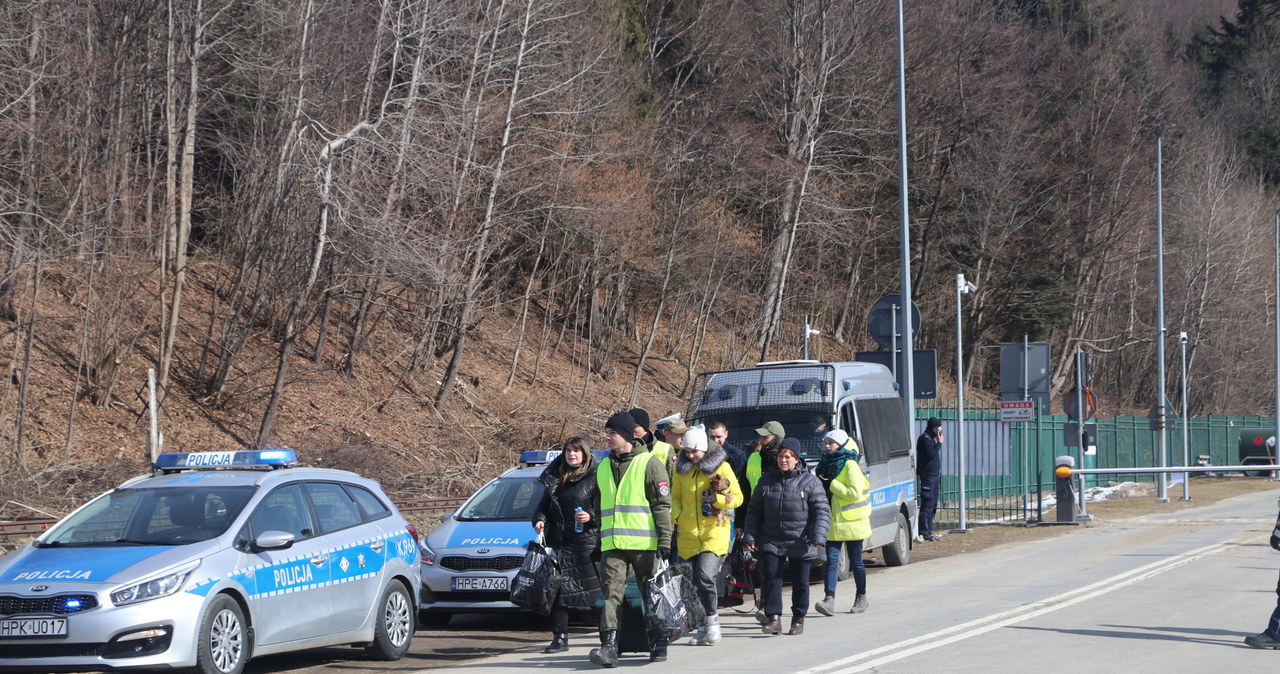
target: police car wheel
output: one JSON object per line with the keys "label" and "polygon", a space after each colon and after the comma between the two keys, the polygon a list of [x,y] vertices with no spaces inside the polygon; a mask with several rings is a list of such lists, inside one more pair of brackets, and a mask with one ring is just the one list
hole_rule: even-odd
{"label": "police car wheel", "polygon": [[200,674],[240,674],[247,660],[248,649],[247,634],[242,610],[239,604],[228,595],[219,595],[210,604],[201,623],[198,639],[196,672]]}
{"label": "police car wheel", "polygon": [[414,621],[415,615],[412,598],[404,585],[397,581],[391,583],[384,592],[376,610],[375,640],[365,649],[370,659],[387,661],[398,660],[409,650],[415,627]]}

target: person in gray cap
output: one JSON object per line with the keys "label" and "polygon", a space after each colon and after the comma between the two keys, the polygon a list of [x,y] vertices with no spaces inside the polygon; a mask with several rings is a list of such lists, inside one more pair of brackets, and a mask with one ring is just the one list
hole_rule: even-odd
{"label": "person in gray cap", "polygon": [[917,473],[920,482],[919,527],[919,537],[925,541],[937,541],[941,537],[933,532],[933,522],[936,511],[940,486],[940,478],[941,462],[940,451],[945,438],[941,429],[942,421],[939,417],[930,417],[927,422],[925,431],[919,437],[916,445]]}

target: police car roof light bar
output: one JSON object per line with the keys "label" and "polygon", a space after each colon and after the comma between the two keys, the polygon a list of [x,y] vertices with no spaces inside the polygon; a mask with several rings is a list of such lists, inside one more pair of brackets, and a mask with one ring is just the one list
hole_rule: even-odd
{"label": "police car roof light bar", "polygon": [[[519,462],[524,465],[529,466],[548,464],[562,453],[560,450],[527,450],[521,452]],[[608,450],[593,450],[592,452],[598,461],[608,457],[609,453]]]}
{"label": "police car roof light bar", "polygon": [[154,465],[155,470],[164,472],[172,472],[184,470],[253,469],[268,469],[272,470],[297,465],[298,461],[295,451],[290,449],[268,449],[264,450],[251,450],[216,452],[174,453],[164,453],[159,455]]}

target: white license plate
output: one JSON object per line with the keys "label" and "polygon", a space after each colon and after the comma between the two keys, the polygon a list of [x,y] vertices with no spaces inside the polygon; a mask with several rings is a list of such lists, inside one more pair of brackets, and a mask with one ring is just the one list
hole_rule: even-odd
{"label": "white license plate", "polygon": [[504,591],[508,590],[508,578],[505,576],[497,577],[456,577],[452,578],[452,589],[456,591]]}
{"label": "white license plate", "polygon": [[67,637],[67,618],[6,618],[0,620],[0,638],[28,638],[51,637]]}

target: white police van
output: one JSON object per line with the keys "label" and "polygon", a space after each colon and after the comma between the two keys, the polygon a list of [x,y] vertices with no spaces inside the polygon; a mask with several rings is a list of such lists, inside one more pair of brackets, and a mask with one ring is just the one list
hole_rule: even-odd
{"label": "white police van", "polygon": [[292,449],[160,455],[151,474],[136,477],[80,507],[28,545],[0,559],[0,671],[76,671],[139,668],[190,668],[206,674],[238,674],[252,656],[347,643],[364,648],[369,658],[397,660],[408,650],[413,635],[419,573],[416,534],[375,482],[345,471],[297,467]]}
{"label": "white police van", "polygon": [[[824,362],[802,360],[758,363],[755,367],[699,374],[686,416],[695,423],[723,422],[728,430],[730,443],[746,450],[759,437],[754,430],[773,420],[783,424],[787,437],[799,439],[806,462],[816,462],[824,450],[822,437],[827,431],[839,428],[860,439],[865,464],[872,487],[872,536],[863,548],[868,551],[881,547],[886,565],[908,564],[917,515],[914,444],[892,373],[882,365],[862,362]],[[841,559],[841,577],[846,574],[847,559]]]}

